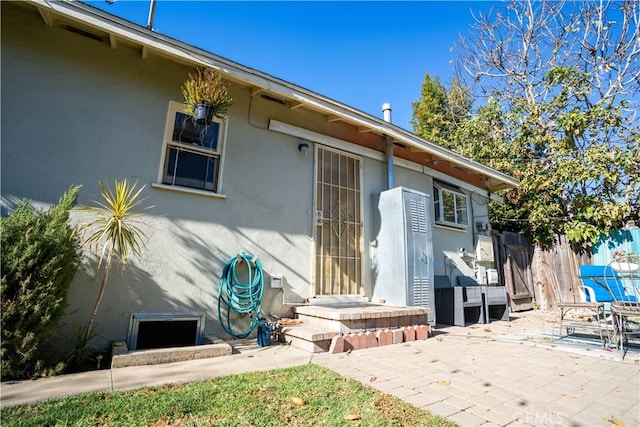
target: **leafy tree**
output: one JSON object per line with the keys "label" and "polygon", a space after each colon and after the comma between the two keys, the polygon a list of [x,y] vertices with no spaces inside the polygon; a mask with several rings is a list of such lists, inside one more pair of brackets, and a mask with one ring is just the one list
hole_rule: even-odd
{"label": "leafy tree", "polygon": [[574,242],[595,240],[599,234],[620,227],[626,217],[638,217],[640,186],[640,127],[637,115],[640,89],[640,2],[629,0],[613,2],[592,1],[570,2],[562,1],[546,2],[526,1],[510,1],[501,11],[478,14],[469,34],[457,47],[456,73],[461,82],[479,99],[488,99],[476,115],[457,129],[451,141],[455,149],[521,179],[519,188],[505,193],[506,206],[492,206],[492,223],[524,233],[538,244],[549,244],[557,233],[564,233]]}
{"label": "leafy tree", "polygon": [[438,76],[432,77],[427,73],[424,78],[421,89],[421,98],[413,103],[413,110],[412,125],[416,133],[424,138],[450,148],[457,126],[469,119],[473,103],[466,88],[462,87],[457,79],[453,80],[449,89],[442,85]]}
{"label": "leafy tree", "polygon": [[126,180],[116,180],[113,191],[107,184],[99,183],[103,201],[93,201],[98,206],[84,206],[83,210],[94,215],[94,219],[79,225],[78,230],[84,243],[94,250],[99,251],[99,258],[98,269],[104,264],[104,273],[101,283],[99,293],[84,334],[84,343],[88,342],[92,335],[93,324],[103,298],[112,265],[117,256],[120,261],[124,270],[131,254],[139,257],[144,247],[146,236],[140,227],[143,223],[140,219],[142,215],[132,211],[146,199],[139,198],[144,186],[136,191],[137,183],[132,184]]}
{"label": "leafy tree", "polygon": [[3,379],[28,377],[61,370],[63,366],[58,366],[44,354],[44,348],[65,313],[69,286],[78,268],[81,256],[79,241],[73,237],[73,231],[69,224],[69,210],[74,206],[80,186],[71,186],[58,203],[47,210],[34,209],[30,201],[23,200],[10,217],[0,219],[2,248],[1,308],[2,316],[1,371]]}

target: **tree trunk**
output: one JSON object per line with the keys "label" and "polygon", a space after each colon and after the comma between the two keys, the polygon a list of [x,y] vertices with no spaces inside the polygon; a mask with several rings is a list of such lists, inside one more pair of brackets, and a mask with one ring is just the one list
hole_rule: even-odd
{"label": "tree trunk", "polygon": [[113,259],[114,253],[113,246],[112,246],[105,269],[104,275],[102,280],[100,289],[99,294],[93,309],[92,313],[88,322],[85,334],[84,341],[85,345],[87,344],[90,338],[93,325],[96,316],[105,292]]}

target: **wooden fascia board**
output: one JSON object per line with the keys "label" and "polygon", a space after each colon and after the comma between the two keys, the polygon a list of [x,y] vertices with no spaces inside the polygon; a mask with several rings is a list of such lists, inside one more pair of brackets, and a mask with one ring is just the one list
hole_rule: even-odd
{"label": "wooden fascia board", "polygon": [[[478,174],[485,175],[502,182],[508,187],[514,187],[518,185],[518,181],[507,175],[483,165],[449,150],[432,143],[429,143],[406,131],[400,132],[396,126],[385,126],[359,116],[348,114],[344,120],[353,123],[359,128],[367,128],[374,132],[389,136],[394,140],[413,148],[419,150],[448,161],[452,164],[467,168]],[[327,116],[343,116],[346,114],[336,110],[336,106],[332,106],[324,104],[317,100],[306,98],[299,94],[292,94],[298,101],[306,103],[317,109],[323,110],[327,112]]]}
{"label": "wooden fascia board", "polygon": [[413,135],[404,135],[397,131],[392,129],[389,134],[393,138],[408,145],[409,149],[423,151],[433,156],[433,158],[448,161],[452,166],[465,168],[478,174],[486,176],[503,183],[508,187],[514,187],[518,185],[518,180],[461,155],[432,143],[422,140],[418,137]]}

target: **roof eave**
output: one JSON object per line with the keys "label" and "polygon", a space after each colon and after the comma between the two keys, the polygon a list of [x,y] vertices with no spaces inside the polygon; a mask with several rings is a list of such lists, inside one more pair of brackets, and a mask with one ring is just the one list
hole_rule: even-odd
{"label": "roof eave", "polygon": [[518,186],[518,181],[514,178],[436,144],[423,139],[400,127],[319,94],[270,75],[240,64],[178,40],[158,33],[145,27],[120,18],[81,2],[36,0],[26,0],[36,6],[46,25],[52,25],[53,19],[52,14],[62,15],[107,33],[114,48],[118,39],[141,47],[143,56],[154,51],[191,66],[215,68],[227,74],[230,79],[251,87],[256,91],[267,91],[331,117],[337,117],[341,120],[382,135],[386,135],[403,144],[428,153],[438,159],[446,160],[455,166],[459,166],[483,177],[488,191],[493,192]]}

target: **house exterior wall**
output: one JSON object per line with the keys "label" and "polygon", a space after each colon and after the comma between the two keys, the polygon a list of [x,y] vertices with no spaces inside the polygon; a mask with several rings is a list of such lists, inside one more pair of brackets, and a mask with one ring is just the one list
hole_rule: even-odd
{"label": "house exterior wall", "polygon": [[[3,207],[8,210],[20,199],[27,198],[42,206],[54,203],[71,184],[83,184],[78,203],[88,204],[99,195],[98,182],[126,178],[146,185],[147,205],[155,206],[147,212],[147,247],[141,260],[132,259],[124,272],[115,267],[95,323],[106,341],[126,339],[131,312],[206,312],[205,334],[221,335],[217,314],[218,281],[225,262],[243,250],[259,258],[267,274],[281,274],[295,293],[308,297],[310,287],[312,239],[311,218],[313,179],[313,157],[300,156],[295,141],[264,129],[267,111],[257,113],[248,121],[250,90],[233,85],[231,89],[235,101],[229,113],[227,145],[225,149],[223,191],[227,198],[215,198],[153,188],[158,176],[166,117],[169,101],[181,101],[180,86],[191,69],[153,56],[142,60],[140,52],[123,45],[116,48],[55,27],[46,27],[36,13],[17,7],[3,8],[2,37],[2,189]],[[90,261],[72,284],[66,327],[85,325],[95,300],[102,275]],[[280,292],[267,287],[264,303],[266,313],[282,310]]]}
{"label": "house exterior wall", "polygon": [[[111,341],[126,339],[132,312],[205,312],[205,335],[224,335],[217,319],[218,282],[225,263],[239,252],[251,253],[259,258],[267,276],[263,312],[288,315],[289,302],[300,302],[313,297],[312,285],[314,249],[314,177],[313,140],[307,157],[298,152],[299,138],[268,130],[270,120],[276,120],[376,150],[383,148],[379,135],[357,132],[356,127],[340,122],[328,122],[325,116],[302,108],[295,109],[264,98],[247,88],[233,83],[230,89],[235,102],[229,110],[221,193],[226,197],[210,197],[152,187],[158,180],[167,110],[170,101],[182,101],[180,88],[191,68],[153,55],[143,59],[139,50],[120,42],[117,47],[45,24],[36,11],[3,3],[2,18],[2,206],[4,215],[23,197],[42,207],[56,202],[71,184],[83,184],[78,203],[88,204],[99,195],[98,180],[109,183],[124,178],[146,185],[144,192],[153,208],[147,211],[145,232],[150,237],[141,260],[132,259],[124,271],[114,267],[96,322],[104,347]],[[371,225],[371,196],[386,189],[385,165],[382,160],[363,156],[363,269],[366,297],[374,294],[369,245],[373,240]],[[102,279],[102,271],[96,271],[96,260],[89,258],[71,286],[68,315],[61,332],[68,336],[72,328],[86,324]],[[473,228],[463,231],[435,227],[433,235],[436,274],[445,269],[438,257],[445,250],[454,251],[459,247],[473,248]],[[396,165],[395,184],[431,194],[433,178],[422,172]],[[275,274],[283,275],[284,290],[269,288],[269,276]],[[474,207],[474,214],[487,217],[486,203]],[[83,214],[73,213],[73,222],[83,221]]]}

